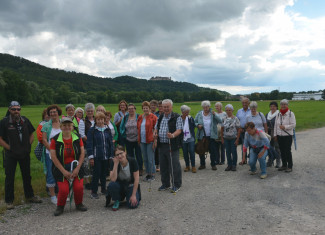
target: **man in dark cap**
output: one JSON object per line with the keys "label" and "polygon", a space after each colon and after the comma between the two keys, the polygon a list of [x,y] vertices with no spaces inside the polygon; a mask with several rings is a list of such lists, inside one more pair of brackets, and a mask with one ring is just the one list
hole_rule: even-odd
{"label": "man in dark cap", "polygon": [[5,201],[7,205],[7,209],[13,209],[14,193],[14,182],[17,163],[19,163],[23,180],[23,184],[25,196],[28,202],[35,203],[41,203],[42,201],[38,198],[34,196],[33,190],[31,185],[30,166],[30,156],[31,146],[34,139],[33,133],[35,130],[30,121],[25,117],[20,115],[21,107],[18,101],[12,101],[10,104],[8,109],[9,115],[2,119],[0,123],[0,145],[4,147],[5,155],[4,164],[6,177],[5,180]]}

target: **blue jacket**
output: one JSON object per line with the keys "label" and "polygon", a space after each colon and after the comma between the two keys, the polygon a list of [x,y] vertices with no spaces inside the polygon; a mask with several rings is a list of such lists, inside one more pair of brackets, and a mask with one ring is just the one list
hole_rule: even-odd
{"label": "blue jacket", "polygon": [[110,129],[108,127],[103,131],[98,130],[95,125],[95,127],[91,127],[87,134],[87,154],[89,158],[93,158],[93,157],[100,160],[105,160],[111,158],[113,158],[114,154],[114,146],[112,140],[113,140]]}
{"label": "blue jacket", "polygon": [[[126,113],[126,114],[123,118],[120,125],[120,133],[123,138],[126,138],[126,135],[125,126],[127,122],[129,117],[129,113]],[[139,116],[137,113],[136,116],[136,120],[137,122]]]}
{"label": "blue jacket", "polygon": [[[214,116],[211,112],[211,124],[210,128],[211,132],[210,138],[213,139],[218,139],[218,130],[217,125],[218,123],[222,123],[222,121],[220,117],[216,112]],[[203,116],[203,111],[199,111],[196,116],[195,119],[195,124],[196,126],[201,125],[204,127]],[[199,140],[203,138],[205,132],[197,130],[197,136],[196,136]]]}

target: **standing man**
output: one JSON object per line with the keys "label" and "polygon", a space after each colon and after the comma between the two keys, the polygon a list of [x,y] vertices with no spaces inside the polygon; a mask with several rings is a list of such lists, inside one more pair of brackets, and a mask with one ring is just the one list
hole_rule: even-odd
{"label": "standing man", "polygon": [[171,192],[176,193],[180,188],[182,184],[182,179],[181,168],[179,158],[179,149],[182,145],[183,135],[182,131],[183,129],[183,123],[180,115],[176,113],[172,112],[173,101],[169,99],[162,100],[163,111],[163,115],[160,115],[155,129],[155,145],[158,144],[160,167],[162,186],[157,190],[164,191],[170,187],[170,175],[172,178],[172,185]]}
{"label": "standing man", "polygon": [[30,157],[31,145],[34,139],[33,133],[35,130],[29,120],[25,117],[20,115],[21,108],[19,103],[16,101],[12,101],[9,106],[8,113],[10,114],[0,121],[0,145],[4,148],[5,154],[4,164],[6,177],[5,180],[5,201],[7,205],[7,209],[13,209],[14,193],[14,183],[16,167],[18,162],[20,166],[23,182],[24,191],[27,202],[34,203],[41,203],[42,201],[38,198],[34,196],[33,190],[31,185],[30,166]]}
{"label": "standing man", "polygon": [[[238,110],[236,116],[239,119],[240,123],[240,141],[242,144],[242,148],[241,146],[242,152],[242,157],[243,155],[243,146],[245,134],[246,116],[250,114],[251,114],[251,112],[249,108],[250,101],[247,97],[243,97],[245,98],[242,98],[242,106],[243,108]],[[240,165],[247,164],[247,163],[246,159],[244,162],[241,162],[239,163]]]}

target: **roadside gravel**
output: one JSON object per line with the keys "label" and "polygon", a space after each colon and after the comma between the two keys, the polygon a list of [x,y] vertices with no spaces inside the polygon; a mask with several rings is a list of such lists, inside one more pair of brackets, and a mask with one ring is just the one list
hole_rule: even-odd
{"label": "roadside gravel", "polygon": [[[101,196],[98,200],[90,198],[90,192],[85,190],[84,203],[88,208],[87,212],[77,212],[73,205],[70,213],[67,204],[64,215],[57,217],[52,216],[56,206],[51,204],[49,198],[45,198],[41,205],[29,204],[21,205],[10,211],[5,212],[0,219],[0,234],[161,234],[325,234],[325,161],[324,138],[325,128],[320,128],[297,133],[298,151],[293,150],[294,167],[292,173],[279,172],[273,167],[268,169],[268,177],[264,180],[259,179],[258,175],[252,176],[248,174],[248,166],[238,166],[237,172],[225,172],[226,165],[218,166],[218,171],[212,171],[210,167],[195,174],[183,172],[183,185],[180,191],[175,195],[169,192],[158,192],[157,190],[160,185],[160,175],[158,174],[149,193],[149,183],[141,182],[142,198],[140,207],[135,210],[126,209],[123,204],[119,211],[114,212],[109,208],[105,208],[105,197]],[[197,156],[196,161],[198,166],[199,160]]]}

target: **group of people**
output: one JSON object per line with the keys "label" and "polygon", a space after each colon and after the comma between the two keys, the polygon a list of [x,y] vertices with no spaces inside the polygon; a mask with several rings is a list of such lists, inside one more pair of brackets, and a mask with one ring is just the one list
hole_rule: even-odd
{"label": "group of people", "polygon": [[[279,171],[291,172],[293,167],[291,150],[292,140],[296,123],[294,113],[289,109],[287,100],[281,100],[279,111],[277,102],[270,102],[270,112],[265,115],[257,110],[257,103],[245,97],[242,101],[242,107],[235,116],[232,104],[226,104],[224,113],[222,103],[216,102],[214,111],[209,100],[201,103],[202,109],[194,118],[189,115],[191,108],[185,104],[181,106],[181,115],[173,111],[173,102],[169,99],[142,103],[142,114],[136,113],[136,106],[123,100],[118,105],[118,111],[114,116],[101,105],[96,108],[94,104],[88,102],[83,109],[69,104],[65,107],[66,115],[62,115],[62,109],[57,105],[51,105],[42,112],[42,120],[37,128],[38,143],[37,147],[40,151],[40,159],[43,163],[46,176],[46,186],[51,197],[51,202],[57,206],[54,215],[61,215],[68,199],[69,191],[73,190],[76,209],[84,212],[88,209],[83,203],[84,188],[91,190],[91,198],[99,199],[98,190],[100,181],[101,194],[106,195],[107,204],[113,199],[112,210],[118,210],[121,202],[125,197],[129,208],[136,208],[141,201],[140,178],[146,171],[145,181],[150,182],[155,180],[155,174],[160,171],[161,177],[161,185],[159,191],[169,190],[173,193],[178,192],[182,185],[182,174],[179,151],[182,148],[185,164],[184,172],[197,172],[195,161],[196,147],[204,142],[210,157],[211,170],[217,170],[217,165],[228,164],[224,171],[236,171],[238,159],[237,146],[242,145],[242,159],[239,164],[246,164],[249,157],[250,174],[257,174],[256,163],[258,159],[261,170],[260,179],[267,178],[266,168],[273,166],[274,160]],[[28,201],[38,203],[42,200],[34,196],[30,176],[30,153],[35,129],[27,118],[20,115],[21,107],[17,101],[12,101],[9,106],[7,116],[0,122],[0,144],[5,149],[5,199],[8,209],[13,209],[14,191],[14,179],[17,162],[20,164],[23,180],[25,195]],[[206,153],[199,152],[200,163],[199,170],[206,169]],[[106,189],[106,177],[111,181]]]}

